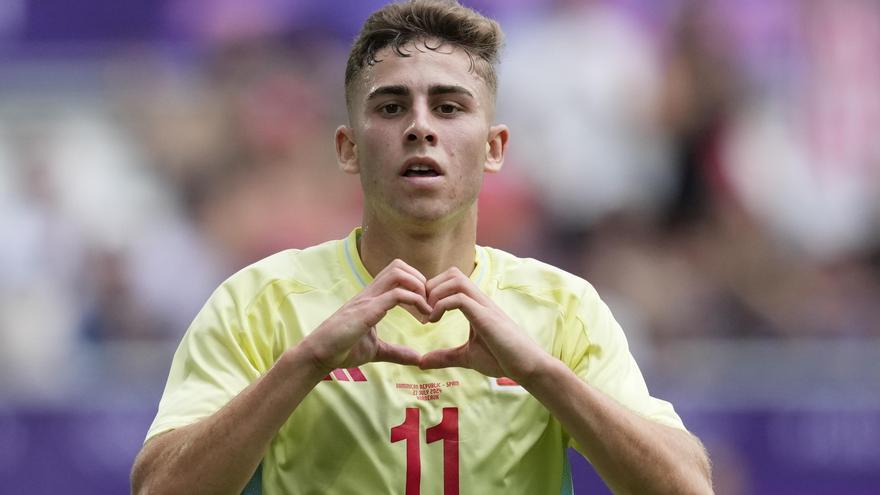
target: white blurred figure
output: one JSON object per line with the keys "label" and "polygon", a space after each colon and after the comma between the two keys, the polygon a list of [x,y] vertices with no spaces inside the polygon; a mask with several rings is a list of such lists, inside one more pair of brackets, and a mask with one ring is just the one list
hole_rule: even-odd
{"label": "white blurred figure", "polygon": [[[21,96],[7,99],[12,103],[0,109],[0,168],[6,178],[0,224],[5,239],[0,245],[0,388],[4,394],[48,399],[73,394],[96,376],[111,380],[112,370],[104,370],[93,354],[81,352],[83,321],[94,313],[103,270],[111,267],[87,265],[93,253],[112,252],[125,253],[118,268],[136,307],[129,313],[149,315],[151,322],[134,322],[135,327],[149,328],[156,336],[115,328],[107,329],[107,335],[176,338],[220,276],[208,256],[201,253],[196,234],[181,219],[170,194],[149,174],[129,136],[115,126],[107,107],[81,96],[75,103],[63,95],[47,106],[48,98]],[[180,280],[181,265],[186,267],[187,277]]]}
{"label": "white blurred figure", "polygon": [[874,134],[880,126],[880,43],[880,5],[872,1],[834,2],[825,0],[802,5],[802,23],[796,27],[805,44],[800,65],[783,60],[775,62],[785,67],[798,68],[799,72],[783,78],[754,104],[741,112],[732,130],[726,149],[727,173],[746,207],[790,245],[818,258],[830,258],[858,250],[872,240],[880,196],[880,143]]}
{"label": "white blurred figure", "polygon": [[0,230],[3,234],[3,241],[0,245],[0,377],[0,388],[5,396],[29,394],[43,395],[59,391],[65,384],[58,371],[67,364],[75,336],[72,327],[78,313],[78,302],[74,296],[78,278],[79,262],[82,256],[82,240],[70,216],[59,201],[58,188],[41,147],[47,137],[41,132],[28,136],[14,136],[20,139],[14,142],[8,129],[4,129],[0,146],[0,166],[6,179],[0,214]]}
{"label": "white blurred figure", "polygon": [[[72,108],[58,119],[58,137],[52,145],[52,158],[56,166],[58,178],[65,185],[63,197],[67,210],[73,214],[92,251],[124,253],[122,270],[131,287],[132,296],[159,325],[153,330],[174,341],[183,331],[216,281],[223,277],[223,268],[218,255],[206,244],[193,224],[188,221],[171,187],[160,181],[150,169],[144,155],[133,136],[114,122],[110,108],[95,106],[90,109]],[[185,268],[187,276],[181,279],[180,272]],[[86,273],[93,279],[98,275]]]}
{"label": "white blurred figure", "polygon": [[562,3],[546,17],[539,16],[509,27],[505,62],[501,67],[504,82],[499,89],[499,114],[521,138],[510,152],[539,189],[539,194],[558,226],[575,231],[588,229],[596,220],[611,212],[623,210],[650,213],[669,195],[673,180],[668,155],[657,123],[661,74],[656,54],[644,32],[625,14],[605,1]]}

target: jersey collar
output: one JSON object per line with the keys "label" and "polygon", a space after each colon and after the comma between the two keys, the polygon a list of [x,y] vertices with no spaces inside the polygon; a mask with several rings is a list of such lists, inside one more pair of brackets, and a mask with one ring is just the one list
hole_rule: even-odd
{"label": "jersey collar", "polygon": [[[362,263],[357,247],[358,240],[362,232],[362,227],[357,227],[348,235],[346,239],[340,241],[345,265],[347,269],[346,271],[360,289],[361,289],[371,282],[373,278]],[[476,284],[485,292],[488,287],[489,274],[490,268],[490,258],[486,248],[478,245],[475,248],[475,267],[470,277],[472,281]]]}

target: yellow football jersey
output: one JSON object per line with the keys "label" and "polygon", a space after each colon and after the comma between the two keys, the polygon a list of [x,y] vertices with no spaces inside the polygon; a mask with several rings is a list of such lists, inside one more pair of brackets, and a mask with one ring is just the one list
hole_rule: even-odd
{"label": "yellow football jersey", "polygon": [[[571,439],[544,407],[513,380],[487,377],[471,370],[458,368],[423,371],[415,367],[384,363],[371,363],[355,368],[334,370],[308,394],[274,438],[262,462],[262,491],[271,494],[554,494],[571,492],[566,451]],[[295,345],[372,280],[357,254],[358,228],[346,239],[328,242],[308,249],[283,251],[241,270],[217,289],[190,326],[175,355],[159,409],[147,438],[211,415],[272,366],[284,350]],[[573,369],[579,376],[635,412],[670,426],[685,428],[669,403],[650,396],[640,371],[630,353],[623,332],[590,284],[575,276],[532,259],[521,259],[496,249],[478,246],[472,279],[539,345]],[[462,344],[468,337],[469,324],[460,311],[447,312],[437,324],[422,324],[401,307],[392,309],[376,328],[381,339],[406,345],[421,353]]]}

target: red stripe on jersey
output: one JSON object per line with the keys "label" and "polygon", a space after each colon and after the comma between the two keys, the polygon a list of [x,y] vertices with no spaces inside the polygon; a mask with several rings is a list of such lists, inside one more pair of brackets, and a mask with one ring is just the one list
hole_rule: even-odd
{"label": "red stripe on jersey", "polygon": [[364,382],[368,380],[363,373],[359,368],[356,367],[352,368],[346,368],[353,381],[358,382]]}
{"label": "red stripe on jersey", "polygon": [[334,369],[332,372],[333,376],[339,381],[349,381],[348,377],[342,369]]}

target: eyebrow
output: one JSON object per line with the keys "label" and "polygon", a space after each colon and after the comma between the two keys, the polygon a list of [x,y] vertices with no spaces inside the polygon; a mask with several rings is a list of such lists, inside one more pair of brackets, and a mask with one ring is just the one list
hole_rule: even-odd
{"label": "eyebrow", "polygon": [[[407,86],[401,85],[386,85],[377,88],[370,92],[367,98],[368,101],[378,97],[390,95],[395,96],[408,96],[412,93]],[[449,94],[459,94],[474,98],[473,93],[463,86],[455,85],[434,85],[429,87],[428,94],[430,96]]]}
{"label": "eyebrow", "polygon": [[429,88],[428,94],[431,96],[446,94],[459,94],[467,96],[473,98],[473,94],[469,90],[462,86],[456,85],[436,85]]}
{"label": "eyebrow", "polygon": [[409,88],[403,85],[389,85],[385,86],[381,86],[375,89],[370,92],[367,98],[368,101],[376,98],[382,96],[390,95],[397,96],[408,96],[410,92]]}

